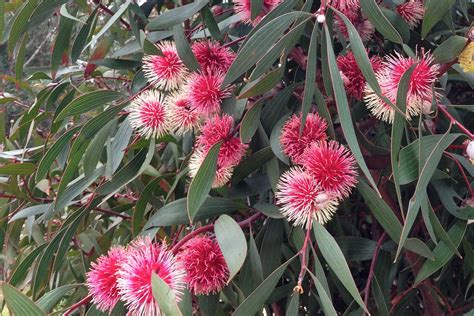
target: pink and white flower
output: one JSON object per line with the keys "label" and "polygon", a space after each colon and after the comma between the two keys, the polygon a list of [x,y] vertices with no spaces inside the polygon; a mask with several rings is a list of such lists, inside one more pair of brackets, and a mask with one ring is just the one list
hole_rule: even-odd
{"label": "pink and white flower", "polygon": [[219,113],[222,101],[231,95],[229,87],[223,88],[221,86],[224,80],[224,74],[220,72],[206,73],[197,73],[190,75],[189,79],[185,87],[185,92],[195,110],[199,113],[206,116]]}
{"label": "pink and white flower", "polygon": [[222,45],[218,42],[214,42],[209,40],[203,40],[192,43],[192,50],[201,68],[205,72],[217,72],[226,73],[230,66],[234,60],[236,55],[231,49]]}
{"label": "pink and white flower", "polygon": [[129,118],[131,126],[144,138],[157,137],[163,136],[169,132],[169,120],[164,101],[164,97],[160,92],[153,90],[149,90],[142,93],[132,101],[128,108],[130,113]]}

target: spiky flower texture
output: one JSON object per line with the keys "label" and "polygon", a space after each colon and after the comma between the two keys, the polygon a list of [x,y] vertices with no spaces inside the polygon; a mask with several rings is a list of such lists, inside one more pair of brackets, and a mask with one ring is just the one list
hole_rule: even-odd
{"label": "spiky flower texture", "polygon": [[131,126],[135,129],[138,134],[145,138],[155,137],[159,137],[169,132],[169,120],[164,102],[164,97],[159,91],[150,90],[142,93],[132,101],[129,107],[130,112],[129,117]]}
{"label": "spiky flower texture", "polygon": [[[397,53],[386,58],[383,68],[376,74],[381,90],[382,94],[395,104],[397,98],[398,86],[403,75],[409,68],[415,64],[409,83],[409,87],[407,95],[407,108],[406,115],[408,119],[414,116],[419,115],[426,106],[427,103],[431,104],[432,100],[439,97],[437,93],[433,93],[433,85],[437,79],[438,70],[439,66],[434,64],[433,57],[430,53],[423,53],[415,58],[409,57],[404,57]],[[364,100],[369,110],[378,118],[391,123],[393,122],[395,110],[375,93],[375,91],[368,85],[366,84]]]}
{"label": "spiky flower texture", "polygon": [[186,243],[183,250],[179,255],[179,259],[186,271],[186,283],[193,294],[200,295],[207,295],[219,292],[226,284],[229,277],[229,271],[228,267],[218,243],[214,240],[207,236],[199,236],[192,239]]}
{"label": "spiky flower texture", "polygon": [[165,244],[154,243],[149,237],[140,237],[130,245],[126,260],[122,264],[118,272],[118,288],[122,298],[132,315],[149,316],[161,315],[160,308],[153,297],[151,279],[154,272],[167,284],[174,293],[178,302],[181,298],[184,284],[185,271]]}
{"label": "spiky flower texture", "polygon": [[313,177],[318,185],[326,192],[340,199],[346,198],[350,193],[352,189],[357,183],[357,175],[355,159],[351,153],[342,145],[335,141],[323,141],[319,142],[313,142],[305,151],[301,163],[304,167]]}
{"label": "spiky flower texture", "polygon": [[203,40],[192,43],[192,50],[201,68],[202,69],[207,72],[220,72],[224,73],[227,71],[234,60],[236,55],[231,49],[222,45],[218,42],[214,42],[209,40]]}
{"label": "spiky flower texture", "polygon": [[168,41],[164,41],[156,45],[156,46],[160,53],[159,55],[145,55],[143,58],[143,69],[145,76],[151,84],[153,84],[157,89],[171,90],[175,89],[184,82],[185,78],[188,74],[188,70],[180,58],[178,54],[174,43]]}
{"label": "spiky flower texture", "polygon": [[322,224],[330,220],[337,209],[338,201],[334,196],[324,191],[313,176],[300,167],[293,167],[282,175],[278,184],[276,193],[277,203],[281,209],[281,213],[291,222],[296,226],[301,226],[309,228],[314,218]]}
{"label": "spiky flower texture", "polygon": [[[337,64],[342,76],[344,83],[345,88],[347,93],[351,96],[358,100],[362,100],[364,92],[366,81],[356,61],[354,54],[350,51],[345,55],[339,55],[337,59]],[[376,74],[382,67],[382,60],[379,56],[374,56],[370,58],[371,66]]]}
{"label": "spiky flower texture", "polygon": [[117,272],[121,264],[127,256],[127,251],[122,247],[114,247],[109,250],[107,254],[98,258],[97,261],[91,264],[91,269],[87,274],[87,286],[92,297],[92,302],[96,305],[98,309],[105,312],[107,311],[111,311],[120,299],[119,291],[117,285]]}
{"label": "spiky flower texture", "polygon": [[211,115],[215,113],[219,113],[221,104],[224,99],[230,96],[230,92],[228,87],[224,88],[220,88],[224,80],[224,74],[221,72],[203,72],[201,73],[195,73],[189,77],[185,89],[186,94],[195,110],[199,113],[205,115]]}
{"label": "spiky flower texture", "polygon": [[177,93],[173,94],[165,99],[166,108],[169,118],[170,128],[176,135],[180,136],[188,132],[193,131],[199,128],[201,119],[200,115],[197,112],[192,106],[192,104],[188,97],[182,91]]}
{"label": "spiky flower texture", "polygon": [[424,12],[423,1],[419,0],[410,0],[397,6],[396,10],[402,17],[407,23],[411,29],[414,29],[424,17]]}
{"label": "spiky flower texture", "polygon": [[304,150],[314,141],[326,140],[327,136],[325,132],[327,128],[327,122],[315,113],[309,113],[306,119],[304,128],[300,136],[301,120],[301,114],[297,115],[297,114],[292,115],[286,122],[281,130],[280,141],[284,154],[288,156],[295,163],[299,163]]}

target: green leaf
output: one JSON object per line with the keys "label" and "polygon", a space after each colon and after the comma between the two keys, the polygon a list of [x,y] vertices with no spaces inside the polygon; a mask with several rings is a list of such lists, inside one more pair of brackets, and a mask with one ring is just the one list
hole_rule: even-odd
{"label": "green leaf", "polygon": [[149,21],[146,27],[146,29],[151,31],[156,30],[169,28],[175,25],[180,24],[191,17],[204,7],[208,2],[207,0],[197,0],[195,2],[178,7],[171,10],[166,11]]}
{"label": "green leaf", "polygon": [[427,157],[425,162],[420,172],[419,179],[414,193],[409,202],[407,214],[398,246],[396,257],[397,258],[414,223],[422,201],[422,195],[426,193],[426,189],[431,179],[442,156],[444,151],[452,142],[458,138],[462,134],[449,134],[449,129],[439,140]]}
{"label": "green leaf", "polygon": [[80,23],[82,24],[86,24],[86,22],[82,21],[83,20],[77,18],[76,16],[69,13],[67,9],[67,4],[63,4],[60,9],[60,15],[64,17]]}
{"label": "green leaf", "polygon": [[222,86],[226,86],[230,84],[252,67],[255,63],[255,57],[262,56],[270,49],[272,44],[281,37],[290,25],[299,18],[312,16],[308,13],[302,12],[291,12],[278,17],[269,22],[253,34],[243,45],[239,51],[237,56],[227,73]]}
{"label": "green leaf", "polygon": [[179,56],[184,63],[189,69],[189,70],[194,71],[199,70],[200,66],[196,58],[193,53],[193,52],[184,32],[184,30],[180,23],[173,27],[173,36],[176,46],[177,51]]}
{"label": "green leaf", "polygon": [[56,122],[61,120],[67,117],[81,114],[89,111],[99,106],[103,106],[124,96],[122,93],[116,91],[110,90],[99,90],[84,94],[75,99],[64,108],[57,116],[54,121]]}
{"label": "green leaf", "polygon": [[213,39],[217,41],[221,41],[222,39],[222,35],[218,25],[211,11],[208,6],[204,6],[201,10],[201,13],[202,19],[207,27]]}
{"label": "green leaf", "polygon": [[28,42],[28,35],[29,34],[25,33],[21,42],[21,43],[15,62],[15,77],[17,81],[21,80],[23,76],[23,70],[25,61],[26,45]]}
{"label": "green leaf", "polygon": [[263,76],[258,80],[251,82],[245,86],[239,96],[237,96],[237,99],[244,99],[253,97],[264,94],[264,93],[269,91],[277,85],[280,81],[283,75],[285,68],[283,64],[276,69],[271,71],[267,74]]}
{"label": "green leaf", "polygon": [[[149,219],[144,228],[144,230],[154,227],[179,225],[189,223],[189,219],[186,208],[187,200],[186,198],[182,198],[165,205],[161,208]],[[207,197],[197,213],[195,217],[195,221],[199,221],[214,217],[223,214],[234,212],[245,208],[243,205],[228,199],[213,197]]]}
{"label": "green leaf", "polygon": [[42,214],[48,211],[52,205],[52,203],[47,203],[49,204],[43,204],[35,205],[22,209],[16,213],[9,219],[9,223],[19,219],[37,215]]}
{"label": "green leaf", "polygon": [[321,283],[312,272],[307,269],[307,271],[310,275],[312,279],[315,284],[319,297],[321,301],[321,306],[326,316],[327,315],[337,315],[337,313],[334,307],[331,299],[328,294],[325,290]]}
{"label": "green leaf", "polygon": [[266,163],[271,160],[274,156],[270,147],[266,147],[252,154],[246,158],[234,169],[233,176],[231,180],[231,184],[237,184],[253,172],[261,168],[262,168],[262,164]]}
{"label": "green leaf", "polygon": [[[90,175],[97,167],[98,163],[102,157],[103,150],[107,140],[108,140],[109,136],[115,128],[117,123],[116,119],[109,122],[101,129],[90,143],[87,148],[84,154],[83,159],[83,163],[84,173],[86,177]],[[105,166],[109,166],[108,164]]]}
{"label": "green leaf", "polygon": [[331,37],[326,24],[325,26],[327,52],[330,74],[332,82],[336,104],[343,132],[349,147],[363,173],[364,173],[373,188],[379,193],[377,187],[365,162],[360,148],[358,142],[354,128],[349,107],[346,93],[344,89],[344,85],[337,65],[331,41]]}
{"label": "green leaf", "polygon": [[5,22],[4,18],[5,14],[5,3],[6,2],[2,1],[0,3],[0,37],[3,41],[3,37]]}
{"label": "green leaf", "polygon": [[2,290],[4,299],[9,309],[13,314],[18,316],[23,315],[33,316],[42,315],[46,316],[45,312],[25,295],[11,285],[7,283],[2,283]]}
{"label": "green leaf", "polygon": [[85,23],[81,28],[78,34],[75,39],[71,49],[71,62],[74,63],[78,60],[87,42],[87,40],[90,35],[91,31],[95,27],[97,13],[99,6],[97,6],[87,19]]}
{"label": "green leaf", "polygon": [[428,208],[429,214],[428,216],[432,224],[434,232],[438,236],[440,240],[442,240],[449,249],[460,258],[462,259],[462,257],[456,246],[448,235],[447,233],[441,224],[432,207],[428,203]]}
{"label": "green leaf", "polygon": [[263,0],[250,0],[251,10],[251,20],[254,21],[257,17],[261,11],[263,7]]}
{"label": "green leaf", "polygon": [[[433,251],[434,256],[434,260],[426,260],[415,279],[415,286],[433,274],[440,269],[445,266],[455,253],[445,244],[445,242],[441,240],[438,244]],[[449,237],[452,241],[456,247],[458,247],[465,233],[467,225],[465,221],[457,220],[455,223],[447,233]]]}
{"label": "green leaf", "polygon": [[467,42],[467,38],[455,35],[450,37],[440,45],[433,51],[434,61],[436,63],[448,63],[456,59],[463,50]]}
{"label": "green leaf", "polygon": [[262,264],[263,272],[263,276],[266,277],[274,271],[281,263],[281,251],[283,243],[284,234],[284,230],[283,221],[279,219],[268,219],[265,223],[263,239],[262,239],[260,247],[260,255]]}
{"label": "green leaf", "polygon": [[273,204],[261,202],[257,203],[258,204],[253,205],[253,207],[262,213],[271,218],[280,219],[278,218],[283,218],[283,215],[281,213],[279,208]]}
{"label": "green leaf", "polygon": [[[399,173],[399,165],[398,156],[401,144],[406,121],[404,116],[396,110],[395,113],[391,134],[391,157],[392,173],[398,201],[401,210],[403,213],[403,205],[400,188]],[[405,114],[407,104],[406,104],[410,80],[413,71],[417,64],[414,64],[403,73],[398,86],[396,103],[398,108]]]}
{"label": "green leaf", "polygon": [[13,19],[12,25],[10,30],[10,34],[8,40],[8,51],[11,56],[17,44],[18,40],[22,37],[27,26],[28,21],[32,14],[35,8],[38,6],[39,0],[31,0],[24,3],[22,7]]}
{"label": "green leaf", "polygon": [[313,224],[313,230],[319,250],[329,266],[357,303],[368,313],[367,307],[365,305],[353,279],[345,258],[340,248],[334,239],[324,227],[319,222],[315,221]]}
{"label": "green leaf", "polygon": [[430,0],[425,2],[425,8],[424,16],[422,24],[422,28],[421,35],[423,40],[427,35],[430,31],[447,13],[452,5],[455,3],[455,0],[446,0],[442,1],[434,0]]}
{"label": "green leaf", "polygon": [[53,164],[58,155],[63,151],[65,147],[72,138],[79,130],[82,127],[77,126],[64,133],[50,148],[42,158],[39,164],[36,172],[35,179],[37,182],[45,177],[49,169]]}
{"label": "green leaf", "polygon": [[32,250],[18,265],[13,271],[9,280],[9,283],[13,285],[13,286],[17,286],[27,275],[37,257],[41,254],[48,244],[49,243],[43,243]]}
{"label": "green leaf", "polygon": [[196,175],[192,181],[189,188],[188,192],[187,201],[187,208],[190,222],[193,222],[194,218],[195,218],[198,211],[204,202],[211,188],[214,181],[217,165],[217,161],[220,148],[223,142],[219,142],[212,146],[198,170]]}
{"label": "green leaf", "polygon": [[293,291],[289,299],[289,302],[286,311],[286,315],[289,316],[297,316],[299,315],[300,303],[300,295],[298,291]]}
{"label": "green leaf", "polygon": [[383,36],[391,41],[399,44],[403,44],[402,38],[398,32],[390,22],[385,16],[379,7],[375,0],[361,0],[360,2],[363,14],[368,17],[370,21],[375,27]]}
{"label": "green leaf", "polygon": [[262,310],[262,307],[267,299],[271,294],[280,279],[290,263],[297,257],[293,256],[269,275],[245,300],[239,305],[232,315],[233,316],[244,316],[253,315]]}
{"label": "green leaf", "polygon": [[131,0],[126,0],[119,8],[114,14],[94,37],[94,39],[90,41],[89,42],[85,47],[84,49],[88,47],[94,42],[98,40],[102,35],[106,33],[115,22],[118,21],[128,8],[131,2]]}
{"label": "green leaf", "polygon": [[290,164],[289,161],[288,157],[285,156],[281,147],[280,139],[281,131],[281,130],[288,119],[290,117],[291,113],[287,114],[280,118],[280,119],[274,126],[270,136],[270,145],[273,152],[278,159],[288,165]]}
{"label": "green leaf", "polygon": [[174,292],[163,279],[162,279],[153,271],[151,280],[152,286],[152,290],[153,296],[156,302],[160,306],[160,311],[166,315],[178,316],[182,314],[180,310],[176,301],[176,296]]}
{"label": "green leaf", "polygon": [[239,225],[228,215],[221,215],[214,224],[214,229],[218,243],[229,269],[229,277],[228,282],[230,282],[239,271],[245,260],[247,252],[247,244],[245,236]]}
{"label": "green leaf", "polygon": [[[58,32],[54,43],[53,50],[51,57],[51,70],[52,76],[54,79],[59,66],[62,62],[63,58],[63,54],[67,53],[67,48],[68,50],[71,35],[74,24],[74,21],[64,16],[61,16],[58,27]],[[77,10],[77,7],[73,12],[74,15]]]}
{"label": "green leaf", "polygon": [[32,174],[35,170],[35,165],[31,163],[9,163],[11,164],[6,164],[2,166],[0,166],[0,174],[3,175],[28,175]]}
{"label": "green leaf", "polygon": [[133,133],[133,129],[130,124],[128,116],[122,123],[113,138],[110,145],[111,150],[112,154],[107,158],[107,171],[110,172],[105,174],[111,176],[117,170],[121,163],[130,139]]}
{"label": "green leaf", "polygon": [[307,60],[308,60],[306,69],[305,82],[302,105],[300,134],[302,133],[305,126],[307,116],[310,110],[313,99],[315,93],[316,83],[317,62],[318,60],[317,56],[318,44],[318,35],[319,23],[315,21],[312,32],[311,36],[310,43]]}
{"label": "green leaf", "polygon": [[43,295],[40,299],[36,301],[36,304],[42,309],[47,312],[50,312],[57,303],[69,293],[73,290],[85,286],[82,284],[71,284],[67,285],[61,286],[50,291]]}
{"label": "green leaf", "polygon": [[250,142],[253,136],[257,130],[260,123],[260,118],[262,110],[263,105],[263,101],[257,101],[245,114],[241,122],[240,131],[240,138],[242,143],[246,143]]}
{"label": "green leaf", "polygon": [[[390,207],[386,203],[386,202],[375,193],[365,181],[361,179],[356,187],[362,195],[366,204],[370,209],[377,220],[394,242],[399,242],[402,230],[402,226]],[[433,255],[427,245],[417,239],[409,239],[405,243],[404,247],[411,251],[427,258],[433,258]]]}

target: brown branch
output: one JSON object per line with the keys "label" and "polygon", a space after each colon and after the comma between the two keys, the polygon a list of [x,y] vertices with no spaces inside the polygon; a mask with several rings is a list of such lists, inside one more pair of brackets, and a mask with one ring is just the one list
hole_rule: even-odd
{"label": "brown branch", "polygon": [[71,315],[74,311],[83,305],[87,305],[92,299],[92,295],[88,295],[78,302],[69,307],[67,311],[63,314],[63,316],[67,316]]}
{"label": "brown branch", "polygon": [[469,131],[466,127],[452,116],[448,111],[446,106],[442,104],[438,104],[438,109],[449,119],[452,124],[458,126],[459,129],[468,136],[471,140],[474,139],[474,134]]}
{"label": "brown branch", "polygon": [[[375,265],[376,265],[380,249],[384,240],[386,236],[386,232],[384,232],[379,239],[374,250],[367,281],[366,286],[364,292],[364,302],[367,307],[368,305],[368,301],[370,294],[370,288],[372,280],[374,276],[375,270]],[[364,314],[366,314],[365,311]]]}

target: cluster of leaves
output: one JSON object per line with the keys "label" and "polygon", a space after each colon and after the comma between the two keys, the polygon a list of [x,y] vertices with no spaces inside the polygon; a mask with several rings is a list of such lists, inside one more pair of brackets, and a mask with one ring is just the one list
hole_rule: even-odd
{"label": "cluster of leaves", "polygon": [[[342,13],[327,8],[325,25],[316,23],[314,12],[321,6],[320,1],[286,0],[254,26],[242,23],[229,2],[199,0],[180,6],[177,1],[111,1],[26,0],[0,3],[0,35],[13,62],[15,76],[7,78],[33,102],[14,92],[0,94],[0,106],[9,105],[22,110],[11,125],[5,110],[0,111],[0,222],[2,306],[18,316],[82,311],[88,315],[101,315],[93,305],[80,302],[88,293],[83,281],[91,263],[115,244],[125,245],[142,233],[175,243],[199,227],[211,224],[230,270],[230,283],[217,295],[193,297],[188,293],[177,307],[171,296],[157,294],[157,300],[170,314],[251,315],[266,310],[268,314],[359,314],[370,311],[382,315],[407,313],[434,315],[468,312],[473,305],[471,288],[474,278],[473,233],[467,229],[467,221],[474,218],[471,183],[474,167],[463,155],[474,106],[465,104],[474,83],[472,74],[465,73],[455,61],[465,45],[472,9],[470,0],[425,0],[425,16],[419,29],[411,30],[392,8],[401,1],[388,0],[383,8],[374,0],[360,0],[364,13],[377,30],[374,39],[364,44],[350,22],[342,17],[349,31],[349,39],[333,28],[333,17]],[[134,138],[124,110],[132,98],[148,87],[141,68],[142,55],[155,53],[154,42],[173,38],[183,61],[190,66],[194,61],[188,40],[209,37],[228,44],[238,54],[224,81],[235,86],[234,96],[225,100],[222,109],[239,123],[241,140],[249,143],[248,155],[235,169],[229,186],[210,190],[216,163],[216,151],[211,151],[191,183],[187,167],[194,140],[193,135],[145,140]],[[315,224],[308,253],[307,273],[303,283],[304,295],[294,290],[302,264],[300,253],[305,237],[305,231],[286,222],[273,202],[278,180],[289,164],[279,145],[280,130],[289,115],[300,110],[304,116],[313,108],[328,121],[330,137],[348,145],[358,162],[361,174],[357,189],[325,227]],[[351,49],[369,85],[378,86],[367,56],[367,49],[379,53],[398,51],[412,56],[417,47],[431,50],[444,69],[438,84],[444,95],[434,113],[407,121],[397,114],[393,126],[373,118],[362,103],[347,97],[335,58]],[[47,21],[57,23],[49,68],[24,67],[31,31]],[[398,96],[406,95],[409,73],[399,85]],[[252,15],[262,9],[262,1],[251,1]],[[127,314],[123,306],[117,306],[112,315]],[[403,109],[406,101],[399,97],[396,106]],[[154,279],[156,288],[163,285]]]}

